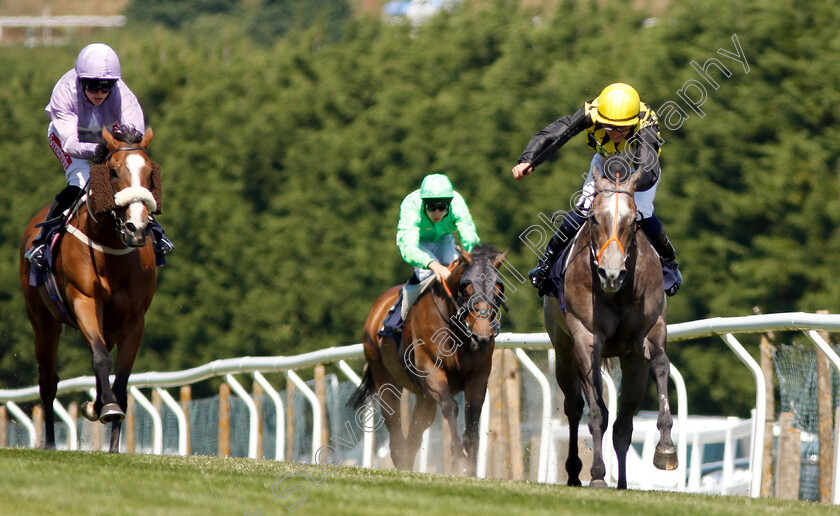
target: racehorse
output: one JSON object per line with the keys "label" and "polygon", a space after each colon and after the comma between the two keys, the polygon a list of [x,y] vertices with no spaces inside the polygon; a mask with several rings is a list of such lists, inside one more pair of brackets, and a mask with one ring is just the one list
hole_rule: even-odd
{"label": "racehorse", "polygon": [[[38,232],[36,225],[47,215],[47,206],[39,211],[26,226],[21,246],[20,271],[27,313],[35,335],[35,354],[39,369],[39,384],[45,423],[44,448],[55,449],[54,416],[53,403],[56,395],[58,380],[56,364],[58,343],[63,323],[76,327],[86,340],[92,355],[92,367],[96,381],[96,400],[82,404],[82,413],[88,420],[111,424],[110,452],[118,452],[121,427],[127,404],[127,382],[143,336],[145,315],[156,288],[156,270],[152,239],[147,239],[150,214],[160,211],[160,168],[147,156],[147,148],[153,137],[151,128],[142,134],[132,128],[117,127],[113,135],[105,128],[102,133],[107,156],[102,164],[93,166],[86,190],[86,202],[69,215],[67,229],[55,254],[53,272],[57,293],[64,302],[60,308],[52,301],[43,284],[36,286],[30,285],[30,264],[23,255]],[[114,386],[108,383],[113,361],[110,351],[117,346]]]}
{"label": "racehorse", "polygon": [[588,424],[593,444],[590,487],[607,487],[601,442],[608,425],[608,412],[602,397],[601,362],[603,358],[618,357],[621,369],[621,382],[618,412],[613,431],[614,448],[618,459],[618,489],[626,489],[626,455],[631,441],[633,418],[645,394],[649,375],[653,375],[658,393],[659,413],[657,423],[661,438],[655,449],[654,464],[659,469],[671,470],[677,467],[676,450],[671,438],[672,423],[667,388],[670,363],[666,351],[667,324],[662,270],[657,254],[642,231],[637,231],[634,195],[641,174],[634,171],[622,180],[620,171],[607,177],[599,169],[595,175],[596,193],[590,213],[572,244],[564,278],[565,312],[557,298],[546,296],[544,302],[544,321],[557,356],[556,379],[565,396],[564,407],[570,429],[568,458],[565,465],[570,486],[580,486],[581,461],[578,456],[578,428],[585,402],[589,406]]}
{"label": "racehorse", "polygon": [[[381,411],[390,436],[390,453],[395,467],[411,471],[423,432],[434,422],[438,404],[451,432],[452,471],[475,476],[478,444],[478,424],[485,396],[498,327],[497,317],[500,307],[504,306],[504,289],[497,270],[507,256],[491,246],[479,245],[469,253],[459,249],[461,256],[450,264],[451,275],[444,285],[434,280],[430,289],[421,295],[406,316],[402,343],[377,335],[390,308],[398,298],[401,286],[390,287],[374,304],[365,322],[363,338],[366,365],[362,382],[347,404],[360,408],[367,398],[376,394],[382,407]],[[414,393],[416,398],[407,435],[403,435],[400,408],[400,399],[403,387]],[[457,416],[459,408],[453,397],[462,390],[465,394],[465,430],[463,440],[458,434]]]}

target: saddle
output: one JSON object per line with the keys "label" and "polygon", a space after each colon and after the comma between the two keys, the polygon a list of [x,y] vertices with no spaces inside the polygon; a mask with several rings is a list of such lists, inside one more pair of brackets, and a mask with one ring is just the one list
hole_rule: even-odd
{"label": "saddle", "polygon": [[432,284],[435,280],[435,276],[431,275],[418,284],[406,283],[401,290],[398,299],[390,309],[383,322],[383,327],[376,333],[380,336],[392,338],[399,343],[402,339],[402,330],[404,323],[409,311],[415,302]]}
{"label": "saddle", "polygon": [[[69,209],[60,215],[60,223],[51,225],[44,238],[44,257],[49,269],[45,271],[31,265],[28,280],[30,286],[36,287],[42,283],[55,310],[64,323],[76,328],[76,323],[61,295],[54,275],[55,265],[55,257],[57,256],[60,243],[67,227],[70,216],[77,211],[79,207],[87,199],[83,194]],[[47,220],[36,225],[38,227],[46,225]]]}

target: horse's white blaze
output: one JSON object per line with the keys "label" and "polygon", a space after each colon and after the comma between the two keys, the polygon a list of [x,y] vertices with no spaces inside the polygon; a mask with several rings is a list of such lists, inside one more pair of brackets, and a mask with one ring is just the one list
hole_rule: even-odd
{"label": "horse's white blaze", "polygon": [[128,221],[132,222],[137,228],[144,228],[148,222],[144,210],[144,205],[150,212],[156,210],[156,203],[150,191],[141,185],[141,176],[143,168],[146,164],[146,160],[138,155],[134,154],[126,157],[125,164],[129,171],[131,179],[131,186],[122,190],[116,194],[115,201],[118,206],[129,206],[128,211]]}

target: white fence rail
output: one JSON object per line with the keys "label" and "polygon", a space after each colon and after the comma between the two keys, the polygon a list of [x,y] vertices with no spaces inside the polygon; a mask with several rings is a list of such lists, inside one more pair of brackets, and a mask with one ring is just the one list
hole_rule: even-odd
{"label": "white fence rail", "polygon": [[[726,318],[715,318],[668,325],[668,342],[719,335],[754,375],[756,386],[756,406],[750,422],[749,496],[759,497],[762,468],[762,445],[764,439],[765,403],[764,379],[759,366],[733,335],[737,333],[755,333],[771,331],[803,331],[840,373],[840,358],[814,330],[840,331],[840,315],[823,315],[797,312]],[[281,372],[304,393],[312,408],[313,419],[320,419],[320,402],[293,370],[333,363],[356,385],[360,379],[344,361],[363,358],[362,344],[320,350],[292,357],[246,357],[219,360],[183,371],[137,373],[130,377],[129,384],[133,393],[139,393],[139,388],[155,388],[177,415],[179,427],[179,453],[186,453],[186,422],[183,413],[163,388],[179,387],[222,375],[234,392],[246,399],[233,375],[248,373],[265,388],[267,383],[261,373]],[[552,411],[556,403],[552,398],[553,370],[546,375],[530,359],[524,350],[548,350],[549,369],[553,369],[554,354],[546,333],[517,334],[504,332],[497,338],[496,347],[514,349],[522,367],[538,381],[542,398],[541,443],[550,443],[561,433],[552,419]],[[675,490],[702,490],[698,484],[699,464],[694,461],[686,483],[686,451],[689,439],[694,443],[693,454],[697,454],[698,446],[710,439],[709,434],[694,432],[689,435],[685,387],[677,370],[672,367],[671,377],[677,388],[678,413],[675,428],[680,467],[670,487]],[[4,403],[13,417],[22,423],[29,433],[31,445],[35,445],[35,429],[30,419],[15,403],[39,399],[38,386],[19,389],[0,389],[0,403]],[[723,439],[728,449],[723,466],[723,481],[732,476],[731,449],[733,440],[744,437],[743,424],[734,420],[724,431]],[[556,477],[556,463],[548,458],[555,450],[550,446],[540,446],[538,481],[553,481]],[[58,382],[58,395],[95,389],[95,377],[84,376]],[[256,409],[251,402],[248,406],[250,420],[249,456],[256,457]],[[655,443],[642,424],[633,441],[644,440],[642,459],[652,452],[648,445]],[[319,421],[313,421],[312,460],[316,459],[321,442]],[[834,468],[833,504],[840,504],[840,467]],[[283,417],[282,401],[273,389],[266,389],[276,408],[279,419]],[[283,459],[283,424],[277,424],[277,459]],[[160,453],[161,436],[157,414],[153,451]],[[482,414],[480,437],[486,440],[488,420],[485,409]],[[835,438],[835,465],[840,464],[840,441]],[[63,407],[56,401],[57,413],[63,421],[69,422]],[[479,457],[479,476],[483,476],[486,457]],[[141,394],[135,398],[148,410],[156,411],[142,402],[146,398]],[[373,445],[367,430],[365,434],[366,449]],[[486,453],[486,443],[481,443],[478,454]],[[369,465],[369,449],[365,454],[364,465]],[[615,388],[607,381],[608,391]],[[613,419],[615,411],[613,406],[610,411]],[[609,396],[611,403],[615,398],[615,394]]]}

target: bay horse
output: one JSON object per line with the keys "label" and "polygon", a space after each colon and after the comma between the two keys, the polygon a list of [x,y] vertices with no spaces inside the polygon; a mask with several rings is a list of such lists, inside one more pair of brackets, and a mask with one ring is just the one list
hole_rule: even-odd
{"label": "bay horse", "polygon": [[[366,364],[361,383],[347,404],[359,409],[371,395],[376,395],[382,407],[381,411],[390,437],[390,453],[395,467],[411,471],[424,432],[435,420],[438,404],[449,427],[453,472],[476,476],[479,419],[485,397],[496,337],[499,331],[497,317],[500,307],[504,306],[504,289],[497,270],[507,256],[491,246],[479,245],[469,253],[459,248],[461,256],[450,264],[451,275],[444,285],[434,280],[429,290],[421,294],[406,316],[401,344],[377,334],[390,308],[397,300],[402,286],[391,287],[373,304],[364,326],[363,341]],[[416,398],[407,435],[403,435],[400,399],[403,387],[415,394]],[[462,439],[458,432],[457,418],[459,409],[454,397],[462,390],[465,394],[465,431]]]}
{"label": "bay horse", "polygon": [[643,231],[638,231],[634,196],[641,174],[635,170],[622,181],[621,172],[606,175],[600,170],[595,170],[596,193],[590,213],[572,244],[564,278],[565,312],[557,298],[546,296],[544,300],[545,325],[556,352],[556,379],[565,397],[564,408],[570,428],[568,457],[565,464],[569,486],[580,486],[581,461],[578,456],[578,428],[585,402],[589,408],[588,423],[593,445],[590,487],[607,487],[601,442],[608,425],[608,412],[603,400],[601,360],[616,356],[622,369],[618,411],[613,430],[613,442],[618,461],[617,489],[626,489],[626,455],[631,442],[634,416],[645,394],[649,375],[653,376],[658,394],[659,410],[657,425],[661,435],[654,455],[654,466],[660,469],[671,470],[677,467],[676,449],[671,438],[672,419],[667,390],[670,362],[666,352],[667,324],[662,271],[659,258]]}
{"label": "bay horse", "polygon": [[[68,218],[66,231],[55,254],[52,270],[56,288],[66,310],[60,310],[50,298],[44,284],[33,285],[30,278],[30,263],[23,256],[38,232],[36,225],[47,215],[48,207],[41,209],[28,223],[23,236],[20,252],[20,273],[27,313],[35,335],[34,345],[39,371],[39,385],[45,421],[44,448],[55,449],[54,416],[53,404],[57,389],[57,350],[63,323],[77,328],[87,342],[92,355],[92,367],[96,382],[96,399],[82,404],[82,413],[88,420],[111,424],[110,452],[118,452],[121,427],[127,405],[127,383],[143,336],[145,315],[156,288],[156,270],[152,239],[148,238],[150,214],[160,212],[160,168],[147,156],[147,148],[153,137],[151,128],[142,134],[132,128],[120,126],[114,129],[114,134],[103,128],[100,152],[107,155],[103,164],[91,166],[91,177],[86,188],[86,203],[78,205]],[[117,346],[114,383],[110,386],[109,377],[113,363],[111,352]]]}

